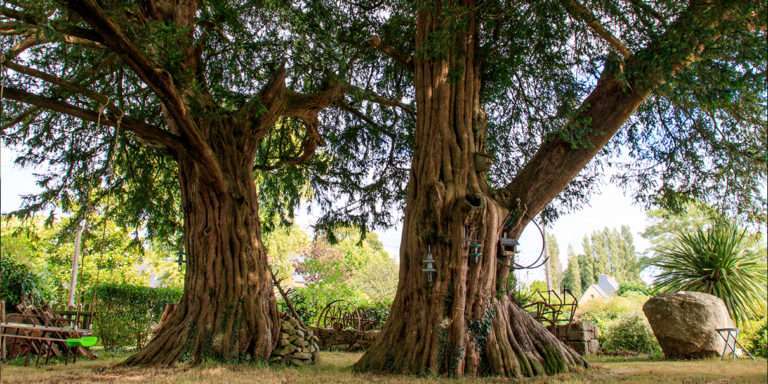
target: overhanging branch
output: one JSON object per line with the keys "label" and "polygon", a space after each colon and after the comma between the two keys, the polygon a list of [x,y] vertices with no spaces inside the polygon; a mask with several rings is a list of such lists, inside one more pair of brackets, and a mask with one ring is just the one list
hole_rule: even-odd
{"label": "overhanging branch", "polygon": [[86,109],[61,101],[32,93],[13,87],[5,86],[3,97],[40,108],[64,114],[87,121],[115,127],[119,124],[121,128],[131,131],[148,144],[172,150],[177,153],[181,149],[180,138],[157,127],[147,124],[140,120],[126,116],[120,117],[113,112],[100,113],[96,111]]}
{"label": "overhanging branch", "polygon": [[593,31],[597,35],[619,52],[625,59],[630,57],[632,53],[624,44],[620,39],[616,37],[602,25],[595,15],[586,7],[576,0],[566,0],[563,3],[567,11],[575,18],[584,21]]}
{"label": "overhanging branch", "polygon": [[[635,110],[654,89],[681,70],[700,59],[704,48],[718,40],[723,33],[717,27],[739,14],[740,8],[745,3],[723,1],[719,2],[692,2],[688,9],[671,26],[665,33],[626,61],[622,74],[610,71],[621,71],[621,67],[606,66],[603,75],[595,88],[582,104],[578,112],[563,129],[569,138],[576,134],[583,139],[578,143],[572,143],[555,134],[551,135],[524,166],[510,183],[496,193],[496,199],[504,206],[513,211],[519,206],[527,207],[529,217],[535,216],[570,183],[586,165],[623,125]],[[519,235],[528,221],[523,219],[513,230],[512,235]],[[734,28],[738,23],[728,24]]]}
{"label": "overhanging branch", "polygon": [[38,78],[52,84],[57,85],[64,89],[80,94],[100,103],[102,105],[107,105],[109,102],[109,98],[102,94],[93,91],[83,86],[71,82],[54,75],[29,67],[13,62],[6,62],[4,66],[19,73]]}
{"label": "overhanging branch", "polygon": [[372,47],[380,51],[397,62],[402,65],[409,70],[413,72],[414,70],[414,63],[412,55],[408,55],[389,45],[385,44],[379,36],[372,36],[368,43]]}
{"label": "overhanging branch", "polygon": [[120,56],[129,67],[156,93],[176,127],[184,138],[183,142],[201,163],[205,165],[210,180],[218,191],[224,193],[227,189],[227,182],[217,158],[188,113],[186,106],[170,74],[155,64],[127,37],[118,24],[112,20],[95,0],[68,0],[67,4],[69,9],[78,14],[96,31],[107,47]]}
{"label": "overhanging branch", "polygon": [[[0,15],[12,20],[14,20],[30,26],[39,27],[44,26],[51,27],[56,31],[63,34],[66,42],[94,46],[100,46],[101,38],[93,31],[88,29],[75,26],[59,20],[42,20],[33,15],[18,11],[5,7],[0,7]],[[39,35],[39,31],[31,31]]]}
{"label": "overhanging branch", "polygon": [[409,115],[415,116],[416,112],[413,108],[397,100],[386,97],[378,94],[372,91],[365,89],[349,84],[344,84],[345,88],[348,90],[353,91],[360,95],[360,97],[371,102],[385,106],[398,108],[405,112],[411,114]]}

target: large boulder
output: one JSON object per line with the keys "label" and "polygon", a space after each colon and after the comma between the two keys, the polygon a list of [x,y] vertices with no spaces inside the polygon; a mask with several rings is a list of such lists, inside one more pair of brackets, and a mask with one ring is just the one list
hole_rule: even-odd
{"label": "large boulder", "polygon": [[676,359],[689,359],[719,356],[723,351],[725,343],[715,329],[733,327],[733,322],[723,301],[718,297],[704,293],[683,291],[676,293],[659,295],[651,298],[643,305],[643,310],[666,357]]}

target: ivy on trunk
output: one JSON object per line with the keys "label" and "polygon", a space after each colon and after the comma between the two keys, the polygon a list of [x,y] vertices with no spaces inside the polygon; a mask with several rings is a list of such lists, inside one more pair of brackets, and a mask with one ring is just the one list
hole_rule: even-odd
{"label": "ivy on trunk", "polygon": [[[550,136],[507,185],[495,190],[488,185],[486,155],[487,119],[481,101],[483,59],[480,53],[479,5],[471,1],[419,2],[416,20],[416,46],[412,59],[417,112],[414,156],[409,180],[400,256],[400,281],[391,314],[379,338],[356,365],[357,370],[454,375],[497,375],[519,377],[559,373],[586,366],[585,361],[512,302],[505,291],[513,255],[500,245],[502,235],[516,240],[525,227],[589,162],[657,86],[698,59],[704,49],[720,38],[720,24],[737,13],[739,7],[729,2],[694,2],[666,32],[643,49],[631,54],[582,8],[571,8],[576,17],[588,21],[595,31],[613,45],[619,44],[626,57],[606,63],[600,80],[562,131]],[[435,260],[436,275],[431,283],[422,263],[429,252]],[[471,255],[471,242],[480,243],[480,258]],[[579,143],[566,139],[578,136]]]}

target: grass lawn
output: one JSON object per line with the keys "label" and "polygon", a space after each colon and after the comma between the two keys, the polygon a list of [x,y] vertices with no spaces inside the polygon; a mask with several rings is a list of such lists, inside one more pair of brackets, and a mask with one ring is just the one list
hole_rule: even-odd
{"label": "grass lawn", "polygon": [[[125,355],[105,357],[95,361],[80,361],[75,365],[51,364],[37,368],[5,363],[2,368],[2,383],[166,383],[222,383],[227,384],[250,383],[317,383],[324,384],[347,383],[467,383],[471,382],[490,383],[508,383],[509,379],[497,378],[469,379],[449,379],[443,378],[361,374],[352,373],[350,366],[360,357],[359,353],[324,352],[318,365],[304,368],[267,367],[256,365],[231,365],[209,364],[194,368],[154,369],[127,369],[110,367],[125,357]],[[768,383],[768,366],[765,360],[755,360],[722,361],[716,360],[694,361],[650,361],[646,360],[614,361],[593,361],[591,369],[581,372],[520,381],[526,383],[650,383],[654,384],[675,383],[693,384],[748,383]]]}

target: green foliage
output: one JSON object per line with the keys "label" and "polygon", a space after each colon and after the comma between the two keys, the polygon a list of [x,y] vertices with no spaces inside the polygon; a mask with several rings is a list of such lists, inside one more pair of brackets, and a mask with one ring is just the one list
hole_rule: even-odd
{"label": "green foliage", "polygon": [[94,321],[95,334],[100,338],[102,344],[108,350],[114,350],[134,346],[139,348],[151,338],[151,328],[158,323],[166,304],[174,304],[178,302],[182,294],[181,290],[169,288],[153,288],[124,284],[100,284],[95,286],[90,294],[95,294],[96,304],[96,313]]}
{"label": "green foliage", "polygon": [[651,293],[649,287],[643,282],[638,281],[636,282],[625,282],[620,284],[619,289],[617,293],[620,296],[628,296],[632,295],[649,296]]}
{"label": "green foliage", "polygon": [[627,282],[640,283],[639,277],[640,267],[637,260],[637,254],[634,244],[633,236],[628,226],[624,225],[617,229],[604,228],[582,237],[582,253],[577,256],[574,250],[570,247],[568,252],[569,258],[568,267],[564,273],[564,283],[577,297],[591,285],[597,282],[600,274],[606,274],[615,278],[622,283]]}
{"label": "green foliage", "polygon": [[562,266],[560,260],[560,250],[555,236],[550,233],[546,233],[546,239],[547,253],[548,259],[545,267],[547,270],[553,291],[560,291],[561,281],[563,278]]}
{"label": "green foliage", "polygon": [[642,307],[649,297],[637,294],[632,294],[625,297],[617,296],[606,299],[595,299],[579,306],[577,310],[577,318],[591,321],[599,328],[599,341],[603,350],[609,352],[628,351],[642,353],[655,353],[660,348],[645,318]]}
{"label": "green foliage", "polygon": [[581,279],[581,272],[579,264],[578,257],[571,246],[569,244],[568,251],[568,262],[561,284],[564,289],[570,290],[573,295],[578,298],[580,297],[582,292],[581,287],[582,284]]}
{"label": "green foliage", "polygon": [[[170,248],[163,242],[145,242],[134,234],[125,230],[110,220],[105,220],[96,214],[89,216],[89,225],[83,235],[78,275],[78,297],[98,283],[109,283],[181,287],[183,275],[179,270],[175,260],[176,248]],[[43,281],[47,294],[45,298],[48,303],[56,305],[66,303],[71,275],[72,256],[74,251],[73,216],[50,220],[47,225],[39,215],[23,221],[3,216],[2,238],[4,258],[9,258],[25,265],[29,271]],[[85,296],[79,300],[87,301]]]}
{"label": "green foliage", "polygon": [[660,353],[661,349],[644,316],[635,314],[626,316],[620,318],[609,326],[605,334],[601,343],[601,349],[605,352],[615,352],[628,351],[648,354],[651,355]]}
{"label": "green foliage", "polygon": [[754,335],[749,341],[748,347],[750,351],[753,355],[765,358],[768,358],[768,321],[763,318],[762,326]]}
{"label": "green foliage", "polygon": [[760,303],[765,302],[767,277],[765,252],[756,247],[757,237],[749,237],[745,230],[730,222],[719,221],[706,228],[700,228],[694,232],[678,232],[676,242],[669,246],[663,246],[655,250],[656,258],[651,265],[659,270],[654,285],[663,292],[694,291],[715,295],[723,300],[734,320],[741,323],[758,315]]}
{"label": "green foliage", "polygon": [[[347,309],[361,308],[386,318],[397,287],[398,271],[397,266],[386,251],[375,233],[369,233],[362,239],[359,231],[351,228],[339,228],[334,231],[335,243],[331,243],[326,232],[319,233],[311,244],[306,234],[297,226],[279,228],[265,236],[265,242],[272,260],[272,265],[285,288],[294,288],[291,297],[292,303],[304,322],[314,324],[320,311],[331,302],[343,300],[340,306]],[[280,299],[281,310],[288,310]],[[297,275],[301,278],[299,282],[294,280]],[[299,284],[303,280],[304,285]]]}
{"label": "green foliage", "polygon": [[676,234],[683,232],[693,232],[715,221],[724,219],[722,213],[705,204],[695,201],[689,201],[679,206],[677,209],[653,209],[646,212],[647,216],[651,219],[652,223],[646,227],[641,236],[650,242],[651,246],[650,254],[643,261],[643,267],[652,261],[652,257],[653,249],[657,249],[672,246],[676,241]]}
{"label": "green foliage", "polygon": [[6,255],[4,248],[4,253],[0,259],[0,299],[5,301],[6,310],[15,312],[15,308],[23,299],[32,304],[39,304],[44,302],[48,302],[52,294],[46,282],[40,277],[34,273],[25,265],[18,262]]}
{"label": "green foliage", "polygon": [[358,231],[350,228],[342,228],[334,231],[336,243],[332,245],[325,234],[318,237],[304,255],[303,259],[297,266],[297,272],[301,274],[307,283],[306,289],[315,290],[318,297],[343,298],[348,295],[370,302],[390,301],[396,291],[398,272],[397,266],[386,251],[375,233],[370,233],[362,240]]}
{"label": "green foliage", "polygon": [[262,240],[270,260],[270,267],[279,278],[283,279],[282,284],[288,286],[293,285],[293,277],[295,270],[294,261],[306,252],[310,245],[310,240],[307,234],[296,225],[286,226],[278,226],[274,227],[271,231],[264,233]]}

